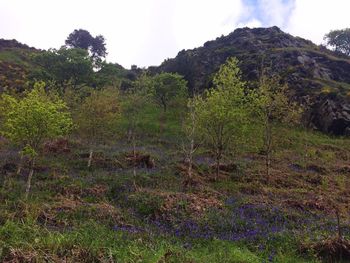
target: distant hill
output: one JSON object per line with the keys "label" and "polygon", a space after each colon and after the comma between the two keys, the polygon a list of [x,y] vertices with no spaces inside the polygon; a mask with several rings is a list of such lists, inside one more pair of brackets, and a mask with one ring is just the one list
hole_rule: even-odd
{"label": "distant hill", "polygon": [[[201,91],[211,86],[212,76],[226,60],[229,57],[236,56],[240,61],[240,67],[243,73],[243,78],[253,85],[258,79],[262,67],[267,68],[274,74],[279,74],[284,82],[288,83],[292,98],[300,102],[311,101],[311,108],[306,117],[311,126],[324,132],[339,135],[350,135],[350,58],[344,55],[333,52],[322,46],[318,46],[309,41],[283,32],[277,27],[270,28],[258,28],[254,29],[244,28],[238,29],[226,36],[219,37],[215,40],[207,42],[201,47],[190,50],[181,50],[175,58],[166,60],[158,67],[152,67],[148,69],[153,73],[164,72],[176,72],[184,76],[188,83],[191,90]],[[0,39],[0,92],[8,89],[23,90],[32,70],[36,67],[31,60],[31,55],[42,51],[31,47],[14,40],[8,40]],[[128,79],[132,80],[140,73],[134,70],[125,70]],[[127,87],[128,82],[123,82],[123,87]]]}
{"label": "distant hill", "polygon": [[[16,40],[10,40],[0,39],[0,93],[4,91],[10,91],[21,92],[31,85],[35,79],[40,78],[41,74],[37,75],[43,70],[46,70],[46,68],[34,62],[33,57],[40,52],[45,52],[44,50],[40,50],[21,43]],[[99,85],[103,85],[109,78],[109,83],[118,80],[124,88],[127,88],[132,80],[136,79],[140,69],[134,68],[131,70],[127,70],[118,64],[108,64],[108,67],[102,69],[98,72],[94,72],[94,77],[99,76],[98,80],[91,77],[91,82],[87,83],[93,87]]]}
{"label": "distant hill", "polygon": [[164,61],[159,67],[150,69],[154,72],[176,72],[184,76],[188,82],[190,89],[200,91],[211,86],[212,76],[226,60],[229,57],[235,56],[241,61],[240,66],[245,80],[257,81],[263,64],[265,68],[271,68],[270,72],[280,75],[284,81],[288,83],[293,97],[301,102],[305,102],[309,97],[312,102],[312,108],[308,118],[315,127],[325,132],[339,135],[348,134],[350,130],[350,58],[314,44],[310,41],[285,33],[277,27],[257,28],[253,29],[245,28],[238,29],[226,36],[219,37],[215,40],[207,42],[201,47],[190,50],[182,50],[175,58]]}

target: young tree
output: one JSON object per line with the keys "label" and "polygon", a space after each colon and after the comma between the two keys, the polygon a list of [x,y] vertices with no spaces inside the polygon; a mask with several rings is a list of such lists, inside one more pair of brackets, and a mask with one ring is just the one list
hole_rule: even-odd
{"label": "young tree", "polygon": [[277,122],[288,124],[294,124],[299,123],[302,111],[302,109],[294,102],[289,100],[287,86],[280,84],[280,78],[276,76],[269,77],[264,71],[260,78],[260,82],[258,91],[259,107],[260,115],[263,126],[264,134],[264,146],[266,173],[266,178],[268,182],[270,177],[271,156],[273,149],[273,144],[274,130],[273,132],[274,123]]}
{"label": "young tree", "polygon": [[92,90],[90,95],[83,100],[78,110],[77,117],[78,130],[80,134],[86,141],[90,147],[88,163],[87,166],[91,167],[93,157],[94,147],[99,143],[106,140],[110,136],[114,134],[120,113],[119,97],[118,90],[110,88],[112,89]]}
{"label": "young tree", "polygon": [[187,83],[180,74],[172,73],[162,73],[155,76],[152,83],[153,87],[153,96],[154,100],[159,106],[163,108],[163,112],[166,112],[170,102],[174,101],[177,99],[185,98],[187,94]]}
{"label": "young tree", "polygon": [[335,51],[343,53],[349,56],[350,54],[350,28],[345,28],[347,29],[337,30],[333,30],[324,36],[324,40],[325,40],[327,44],[335,49]]}
{"label": "young tree", "polygon": [[187,83],[180,74],[173,73],[162,73],[153,77],[151,83],[151,90],[150,90],[153,95],[153,99],[155,103],[163,109],[162,113],[159,120],[160,122],[160,133],[163,132],[166,121],[166,113],[170,104],[173,103],[185,102],[186,97],[188,92],[187,89]]}
{"label": "young tree", "polygon": [[137,156],[136,149],[137,138],[140,133],[140,126],[142,119],[141,113],[144,109],[144,106],[149,102],[150,96],[149,90],[150,84],[150,78],[145,74],[141,74],[135,81],[132,87],[125,91],[121,105],[122,113],[127,121],[128,137],[128,141],[131,141],[133,152],[133,162],[134,160],[133,169],[134,185],[137,189],[135,180],[136,178],[136,160]]}
{"label": "young tree", "polygon": [[203,97],[198,97],[194,99],[195,109],[198,115],[198,127],[200,132],[203,136],[204,140],[210,148],[216,159],[216,164],[215,181],[218,177],[220,172],[220,163],[223,156],[235,143],[239,142],[243,135],[247,125],[249,124],[250,118],[249,104],[251,97],[249,93],[245,91],[245,84],[241,79],[241,74],[238,65],[238,60],[234,58],[229,58],[224,65],[222,65],[214,77],[213,81],[214,87],[206,92]]}
{"label": "young tree", "polygon": [[72,119],[64,102],[56,96],[47,94],[44,88],[46,83],[36,83],[33,90],[26,94],[24,98],[19,100],[11,96],[3,95],[1,99],[4,103],[0,104],[6,106],[0,109],[3,112],[4,122],[1,128],[1,134],[13,142],[21,146],[23,154],[29,156],[31,165],[26,187],[25,196],[27,199],[31,186],[31,182],[34,172],[35,158],[40,152],[42,145],[45,140],[50,139],[67,134],[72,129]]}
{"label": "young tree", "polygon": [[194,97],[189,99],[187,105],[187,113],[185,117],[184,122],[182,126],[183,136],[182,150],[185,155],[185,162],[187,165],[187,177],[185,181],[185,185],[193,183],[193,161],[194,155],[199,145],[199,137],[197,129],[198,119],[198,113],[195,107],[195,103],[198,99],[196,94]]}

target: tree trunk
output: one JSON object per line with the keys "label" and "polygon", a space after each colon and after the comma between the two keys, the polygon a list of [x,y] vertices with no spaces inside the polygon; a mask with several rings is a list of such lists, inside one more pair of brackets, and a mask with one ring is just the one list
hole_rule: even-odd
{"label": "tree trunk", "polygon": [[192,138],[190,144],[190,149],[188,161],[188,177],[189,181],[191,181],[193,177],[192,169],[193,167],[193,159],[194,145],[194,141]]}
{"label": "tree trunk", "polygon": [[22,168],[23,157],[23,153],[20,154],[20,159],[16,174],[16,175],[20,175]]}
{"label": "tree trunk", "polygon": [[338,238],[341,239],[342,237],[342,233],[340,221],[340,215],[338,209],[336,209],[337,225],[338,234]]}
{"label": "tree trunk", "polygon": [[215,181],[217,181],[220,173],[220,164],[221,156],[221,152],[218,152],[216,158],[216,170],[215,177]]}
{"label": "tree trunk", "polygon": [[165,130],[166,116],[165,112],[164,111],[161,115],[159,121],[160,119],[160,135],[162,135],[164,130]]}
{"label": "tree trunk", "polygon": [[270,178],[270,164],[271,166],[270,154],[268,150],[266,153],[266,180],[269,184]]}
{"label": "tree trunk", "polygon": [[26,189],[25,194],[25,199],[27,200],[28,198],[31,186],[31,182],[34,172],[34,166],[35,162],[34,157],[31,161],[31,166],[27,181]]}
{"label": "tree trunk", "polygon": [[272,140],[271,135],[272,137],[271,130],[271,125],[269,120],[268,119],[266,124],[265,131],[265,154],[266,176],[266,180],[268,184],[270,180],[270,175],[271,157],[271,152]]}
{"label": "tree trunk", "polygon": [[135,134],[133,131],[132,135],[133,151],[133,183],[135,190],[137,190],[136,179],[136,174],[137,176],[136,171],[136,147]]}
{"label": "tree trunk", "polygon": [[93,150],[90,150],[89,156],[88,163],[87,167],[90,168],[92,163],[93,154]]}

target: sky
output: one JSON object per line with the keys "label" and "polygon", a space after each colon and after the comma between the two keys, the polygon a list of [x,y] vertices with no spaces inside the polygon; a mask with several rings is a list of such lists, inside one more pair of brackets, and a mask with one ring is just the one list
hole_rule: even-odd
{"label": "sky", "polygon": [[144,67],[161,64],[165,59],[175,57],[179,51],[201,46],[206,42],[222,35],[226,35],[240,27],[267,27],[276,25],[290,34],[312,40],[316,44],[323,44],[323,36],[331,30],[350,27],[350,17],[347,13],[350,9],[350,0],[101,0],[97,1],[89,0],[0,0],[0,38],[11,39],[16,39],[21,42],[40,49],[57,48],[63,45],[66,38],[75,29],[87,29],[93,36],[101,34],[106,38],[106,45],[108,54],[107,61],[120,64],[127,68],[133,65]]}

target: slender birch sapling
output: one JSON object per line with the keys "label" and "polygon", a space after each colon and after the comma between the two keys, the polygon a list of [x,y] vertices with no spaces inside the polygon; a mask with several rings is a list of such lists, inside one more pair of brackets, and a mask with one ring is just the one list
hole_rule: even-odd
{"label": "slender birch sapling", "polygon": [[22,154],[30,157],[30,170],[26,185],[25,198],[27,199],[30,191],[32,178],[34,173],[34,167],[36,158],[40,153],[41,148],[45,140],[51,139],[65,135],[71,130],[73,124],[70,114],[66,105],[59,97],[53,94],[47,94],[45,90],[45,82],[38,82],[34,84],[34,89],[27,93],[21,100],[8,95],[2,95],[2,105],[7,105],[3,112],[4,123],[1,127],[1,134],[8,139],[22,147]]}

